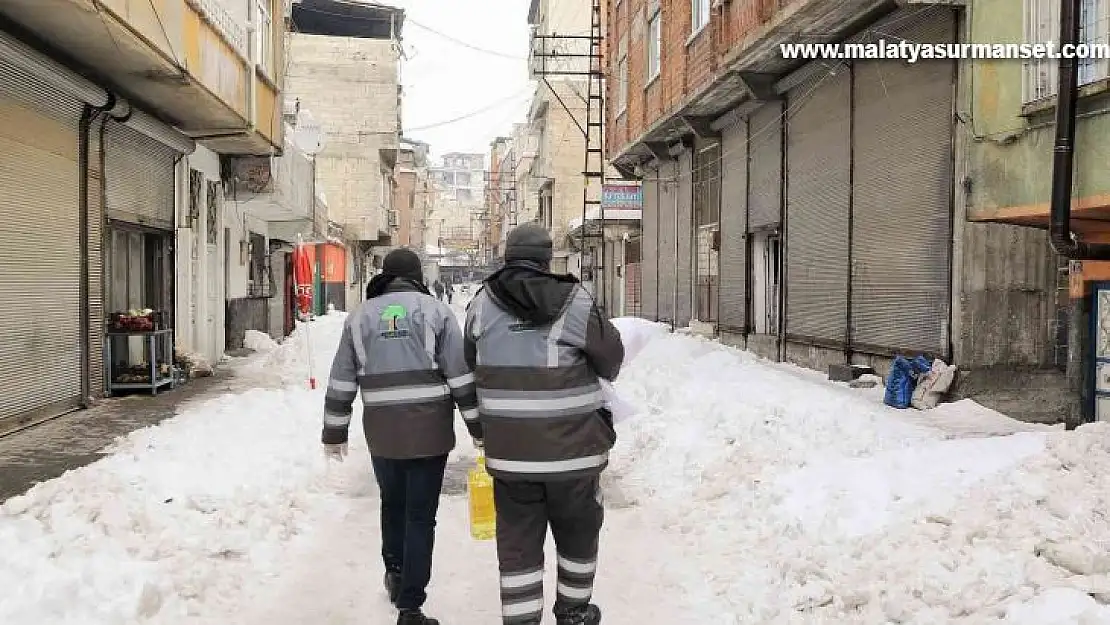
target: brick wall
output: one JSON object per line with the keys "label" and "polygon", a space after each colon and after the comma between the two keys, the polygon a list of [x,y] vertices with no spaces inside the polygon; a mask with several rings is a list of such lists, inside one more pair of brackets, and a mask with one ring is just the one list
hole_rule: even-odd
{"label": "brick wall", "polygon": [[326,146],[317,159],[318,186],[326,195],[330,218],[346,226],[358,239],[374,240],[386,224],[382,195],[383,182],[379,149],[397,147],[400,128],[397,57],[390,40],[346,38],[315,35],[291,34],[290,39],[286,92],[287,100],[299,99],[321,125],[326,136]]}
{"label": "brick wall", "polygon": [[[606,33],[607,109],[607,152],[610,157],[617,156],[657,122],[671,114],[694,94],[709,85],[721,72],[723,59],[745,44],[745,38],[775,15],[780,6],[789,0],[732,0],[712,10],[709,25],[691,39],[691,0],[608,0],[608,22],[611,26]],[[654,6],[659,6],[662,22],[660,75],[647,85],[647,51],[649,14]],[[618,55],[627,49],[629,73],[627,110],[622,113],[615,108],[619,86]]]}

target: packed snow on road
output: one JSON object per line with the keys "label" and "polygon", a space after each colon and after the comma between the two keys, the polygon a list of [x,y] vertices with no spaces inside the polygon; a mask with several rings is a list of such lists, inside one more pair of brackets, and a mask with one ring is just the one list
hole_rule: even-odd
{"label": "packed snow on road", "polygon": [[[1026,426],[997,417],[988,427],[976,427],[976,411],[934,420],[886,408],[876,392],[832,384],[808,371],[764,361],[717,343],[649,324],[628,324],[629,340],[643,343],[615,385],[621,399],[635,410],[618,424],[619,440],[604,481],[607,515],[595,598],[610,624],[741,623],[1004,623],[1037,625],[1110,623],[1110,524],[1104,515],[1110,507],[1110,430],[1100,423],[1071,432]],[[0,506],[0,622],[9,625],[164,623],[288,625],[392,622],[393,612],[381,588],[376,489],[357,423],[352,453],[343,464],[326,463],[319,445],[323,389],[308,389],[309,374],[324,382],[345,316],[337,312],[300,328],[282,345],[253,340],[257,354],[238,365],[240,377],[257,388],[211,399],[164,423],[120,439],[107,458],[38,486]],[[450,625],[477,625],[499,622],[498,577],[493,543],[470,540],[463,480],[475,453],[460,423],[441,507],[428,612]]]}

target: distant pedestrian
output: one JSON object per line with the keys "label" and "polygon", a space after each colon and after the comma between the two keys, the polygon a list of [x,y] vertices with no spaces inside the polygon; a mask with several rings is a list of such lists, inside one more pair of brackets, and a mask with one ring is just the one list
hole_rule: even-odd
{"label": "distant pedestrian", "polygon": [[385,256],[382,273],[372,278],[364,305],[348,316],[332,367],[326,395],[322,439],[328,457],[341,460],[346,456],[353,401],[361,389],[364,429],[381,498],[382,555],[386,572],[384,582],[390,599],[399,610],[397,625],[439,625],[438,620],[426,617],[422,611],[431,574],[435,522],[447,459],[456,442],[453,425],[454,411],[458,407],[473,436],[479,433],[474,378],[466,363],[462,333],[452,310],[431,296],[424,283],[419,257],[408,249],[396,249]]}
{"label": "distant pedestrian", "polygon": [[447,283],[446,288],[447,304],[453,303],[452,302],[455,290],[454,283]]}
{"label": "distant pedestrian", "polygon": [[442,282],[437,278],[434,283],[434,289],[438,300],[443,301],[444,297],[444,286]]}
{"label": "distant pedestrian", "polygon": [[552,241],[545,228],[527,223],[508,233],[504,267],[489,278],[468,307],[465,331],[465,356],[477,379],[482,439],[474,442],[486,451],[486,465],[494,478],[497,549],[500,573],[503,623],[517,625],[540,625],[543,611],[544,543],[549,526],[556,545],[558,585],[554,610],[557,625],[598,625],[602,612],[591,600],[604,513],[599,480],[616,437],[611,415],[603,407],[599,378],[616,379],[625,354],[619,331],[600,314],[589,295],[574,276],[551,274]]}

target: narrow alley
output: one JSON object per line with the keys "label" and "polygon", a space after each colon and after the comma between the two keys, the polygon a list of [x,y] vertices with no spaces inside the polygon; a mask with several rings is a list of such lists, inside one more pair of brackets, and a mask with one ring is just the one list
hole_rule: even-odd
{"label": "narrow alley", "polygon": [[[728,623],[1045,623],[1044,614],[1084,616],[1084,623],[1108,622],[1110,614],[1091,597],[1109,591],[1102,549],[1110,487],[1097,477],[1110,467],[1104,424],[1085,426],[1076,432],[1010,421],[996,414],[960,419],[961,428],[909,419],[882,404],[877,391],[832,384],[811,373],[660,327],[619,380],[618,388],[642,413],[618,427],[620,439],[604,484],[607,512],[597,597],[611,623],[723,622]],[[109,456],[8,500],[0,509],[0,551],[8,554],[0,585],[9,590],[0,601],[0,621],[14,623],[241,623],[260,624],[387,622],[393,613],[379,585],[377,492],[360,435],[344,464],[325,462],[316,445],[323,391],[307,389],[308,352],[317,372],[329,363],[345,316],[335,312],[238,368],[240,375],[271,387],[230,392],[188,407],[178,416],[118,441]],[[464,475],[476,452],[462,441],[451,455],[444,491],[429,608],[456,625],[487,623],[498,615],[496,563],[492,543],[473,541],[467,533]]]}

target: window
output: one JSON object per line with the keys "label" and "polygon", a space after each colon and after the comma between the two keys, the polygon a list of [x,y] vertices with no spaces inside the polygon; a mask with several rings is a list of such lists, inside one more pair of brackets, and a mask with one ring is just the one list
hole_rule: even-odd
{"label": "window", "polygon": [[656,12],[650,19],[648,27],[648,36],[649,40],[646,47],[647,53],[647,64],[648,82],[653,80],[660,74],[661,60],[661,12]]}
{"label": "window", "polygon": [[627,53],[624,53],[618,60],[618,65],[617,69],[618,77],[617,108],[618,115],[624,112],[627,106],[629,79],[629,69]]}
{"label": "window", "polygon": [[455,182],[456,186],[469,186],[471,183],[471,177],[469,173],[464,172],[456,173]]}
{"label": "window", "polygon": [[473,195],[470,189],[466,188],[461,188],[456,190],[457,196],[457,200],[460,202],[469,202],[473,200]]}
{"label": "window", "polygon": [[692,28],[692,34],[697,34],[708,24],[710,17],[710,0],[691,0]]}
{"label": "window", "polygon": [[718,142],[696,151],[692,163],[692,177],[694,210],[697,226],[706,226],[718,223],[720,212],[721,169],[721,148]]}
{"label": "window", "polygon": [[[1026,42],[1033,43],[1059,42],[1059,2],[1055,0],[1025,0],[1025,20]],[[1054,97],[1058,87],[1058,61],[1053,59],[1031,59],[1023,62],[1023,103],[1029,103]],[[1080,43],[1095,44],[1108,44],[1108,11],[1110,0],[1080,0]],[[1077,59],[1079,66],[1079,84],[1084,85],[1110,77],[1110,60],[1094,58]]]}
{"label": "window", "polygon": [[273,42],[273,24],[267,0],[258,0],[255,5],[257,18],[256,26],[257,64],[267,74],[272,75]]}

